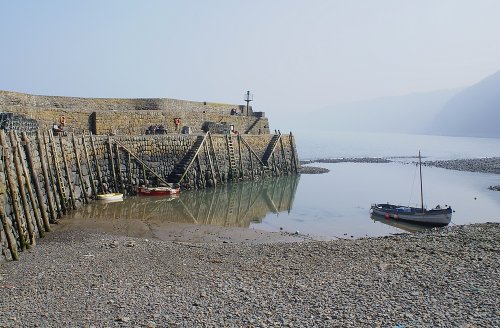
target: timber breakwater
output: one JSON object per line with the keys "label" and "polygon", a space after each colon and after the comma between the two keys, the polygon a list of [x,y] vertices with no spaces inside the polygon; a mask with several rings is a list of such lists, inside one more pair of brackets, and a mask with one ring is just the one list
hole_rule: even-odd
{"label": "timber breakwater", "polygon": [[[2,153],[0,164],[0,214],[1,220],[0,243],[3,256],[8,259],[19,259],[19,253],[35,244],[37,237],[42,237],[64,214],[95,199],[100,194],[116,192],[134,196],[138,186],[180,185],[181,189],[201,189],[231,182],[253,181],[273,176],[297,174],[300,168],[293,134],[269,133],[268,122],[263,113],[242,106],[167,100],[105,100],[35,96],[1,91],[0,96],[0,110],[4,111],[0,139]],[[116,128],[127,119],[127,131]],[[92,103],[98,110],[92,109]]]}

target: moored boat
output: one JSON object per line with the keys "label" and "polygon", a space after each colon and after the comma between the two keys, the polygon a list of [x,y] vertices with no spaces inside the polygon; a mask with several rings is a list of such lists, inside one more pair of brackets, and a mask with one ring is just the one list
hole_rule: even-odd
{"label": "moored boat", "polygon": [[98,194],[97,197],[98,200],[109,201],[113,201],[122,200],[123,198],[123,194],[121,193],[109,193],[105,194]]}
{"label": "moored boat", "polygon": [[405,206],[388,204],[371,204],[370,213],[374,215],[381,216],[387,219],[402,220],[433,226],[446,226],[451,222],[452,212],[453,212],[450,206],[446,205],[443,208],[439,205],[432,209],[428,210],[424,207],[423,194],[422,172],[421,157],[420,150],[419,153],[420,183],[421,206],[420,208]]}
{"label": "moored boat", "polygon": [[175,195],[180,193],[180,188],[162,187],[148,187],[140,186],[142,187],[138,187],[137,191],[139,195],[146,196],[160,196],[171,195]]}
{"label": "moored boat", "polygon": [[434,226],[430,226],[425,224],[421,224],[414,222],[396,219],[387,218],[375,214],[371,214],[370,217],[374,222],[378,222],[412,233],[425,230],[430,229]]}
{"label": "moored boat", "polygon": [[445,226],[450,223],[452,215],[452,209],[448,205],[443,208],[439,206],[430,210],[412,207],[387,204],[373,204],[371,207],[371,214],[386,218],[387,219],[401,220],[415,222],[421,224],[436,226]]}

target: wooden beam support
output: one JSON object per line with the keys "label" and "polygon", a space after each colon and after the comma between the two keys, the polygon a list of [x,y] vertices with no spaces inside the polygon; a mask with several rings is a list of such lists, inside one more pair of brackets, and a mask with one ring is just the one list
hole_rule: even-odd
{"label": "wooden beam support", "polygon": [[13,160],[20,194],[21,198],[24,215],[25,222],[27,230],[30,243],[32,245],[36,244],[35,236],[32,225],[31,214],[28,203],[26,195],[26,191],[21,169],[20,160],[21,155],[18,150],[19,150],[17,139],[14,131],[11,131],[9,134],[11,145],[13,152]]}
{"label": "wooden beam support", "polygon": [[88,170],[89,179],[91,186],[92,192],[94,199],[97,199],[97,195],[98,193],[96,185],[93,176],[93,172],[88,152],[87,144],[86,143],[85,134],[83,134],[82,137],[83,148]]}
{"label": "wooden beam support", "polygon": [[19,256],[17,250],[17,245],[15,239],[12,235],[12,233],[10,225],[8,219],[5,214],[3,207],[0,204],[0,219],[2,223],[3,230],[4,230],[7,241],[7,243],[12,259],[16,261],[19,260]]}
{"label": "wooden beam support", "polygon": [[59,138],[60,145],[61,151],[61,155],[63,159],[63,162],[66,175],[69,189],[70,193],[71,205],[73,209],[76,209],[76,198],[74,189],[73,184],[71,180],[71,172],[70,172],[64,145],[63,142],[62,136],[60,133]]}
{"label": "wooden beam support", "polygon": [[17,135],[14,136],[17,146],[18,153],[24,179],[28,193],[29,198],[35,219],[35,223],[37,227],[39,237],[44,237],[44,230],[42,225],[41,218],[39,210],[40,210],[40,206],[38,206],[37,201],[34,195],[33,190],[30,179],[30,176],[26,167],[25,161],[23,160],[21,147],[21,143],[18,142]]}
{"label": "wooden beam support", "polygon": [[7,180],[7,184],[9,191],[11,199],[14,212],[16,227],[18,234],[19,242],[20,246],[20,250],[23,251],[29,246],[25,238],[25,228],[22,221],[21,214],[18,203],[18,193],[11,168],[11,159],[7,150],[7,149],[11,149],[7,146],[6,137],[4,130],[0,130],[0,143],[2,147],[3,152],[3,156],[4,168]]}
{"label": "wooden beam support", "polygon": [[[49,160],[45,151],[44,150],[46,149],[42,143],[41,135],[39,131],[37,131],[37,135],[36,137],[37,141],[38,151],[42,172],[44,183],[45,191],[45,195],[47,199],[47,202],[49,206],[49,212],[50,218],[48,223],[44,217],[44,224],[46,232],[50,231],[50,227],[49,222],[56,222],[57,218],[56,210],[54,208],[54,201],[52,197],[53,195],[51,191],[51,181],[48,174],[47,163]],[[39,203],[44,200],[42,198],[43,196],[40,191],[39,198]],[[44,161],[47,160],[47,162]]]}
{"label": "wooden beam support", "polygon": [[[22,140],[25,142],[24,147],[29,170],[31,175],[31,179],[35,188],[35,192],[37,197],[38,203],[42,217],[42,221],[46,232],[50,232],[50,226],[46,207],[45,202],[38,178],[38,175],[35,169],[33,161],[33,157],[31,152],[30,145],[29,146],[30,141],[25,132],[22,132]],[[44,155],[40,155],[40,160],[42,167],[44,166],[43,159]],[[47,196],[48,201],[50,201],[48,195]],[[44,174],[44,179],[45,177],[46,171]],[[50,194],[49,190],[47,193]],[[37,136],[38,139],[38,133]]]}
{"label": "wooden beam support", "polygon": [[72,133],[72,141],[75,158],[77,166],[78,174],[80,182],[81,188],[81,192],[83,196],[84,200],[84,201],[87,205],[89,202],[87,194],[85,179],[84,178],[80,161],[77,144],[75,138],[74,133]]}

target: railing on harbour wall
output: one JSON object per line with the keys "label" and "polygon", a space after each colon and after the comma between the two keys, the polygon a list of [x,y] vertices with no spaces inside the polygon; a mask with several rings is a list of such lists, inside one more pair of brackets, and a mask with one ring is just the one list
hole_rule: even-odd
{"label": "railing on harbour wall", "polygon": [[128,136],[95,136],[90,134],[62,136],[54,136],[49,132],[39,132],[35,135],[19,134],[0,130],[1,157],[0,162],[0,248],[4,258],[18,260],[19,253],[35,244],[36,240],[50,230],[50,225],[57,222],[64,214],[96,198],[98,194],[118,192],[128,195],[135,195],[138,186],[154,186],[176,183],[183,189],[200,189],[226,183],[230,181],[255,181],[266,177],[298,174],[299,164],[293,135],[239,135],[233,136],[209,134],[201,135],[183,135],[179,134]]}

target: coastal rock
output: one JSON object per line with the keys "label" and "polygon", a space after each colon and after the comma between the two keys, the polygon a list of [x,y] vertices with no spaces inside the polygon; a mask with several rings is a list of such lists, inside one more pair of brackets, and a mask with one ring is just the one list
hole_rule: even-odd
{"label": "coastal rock", "polygon": [[500,191],[500,185],[496,185],[498,186],[491,186],[488,188],[489,190]]}
{"label": "coastal rock", "polygon": [[301,166],[300,171],[301,174],[321,174],[330,172],[330,170],[325,168],[320,167],[306,166]]}
{"label": "coastal rock", "polygon": [[455,170],[464,171],[474,172],[489,173],[500,174],[500,157],[493,157],[491,158],[467,159],[448,160],[442,161],[427,161],[423,163],[425,165]]}

